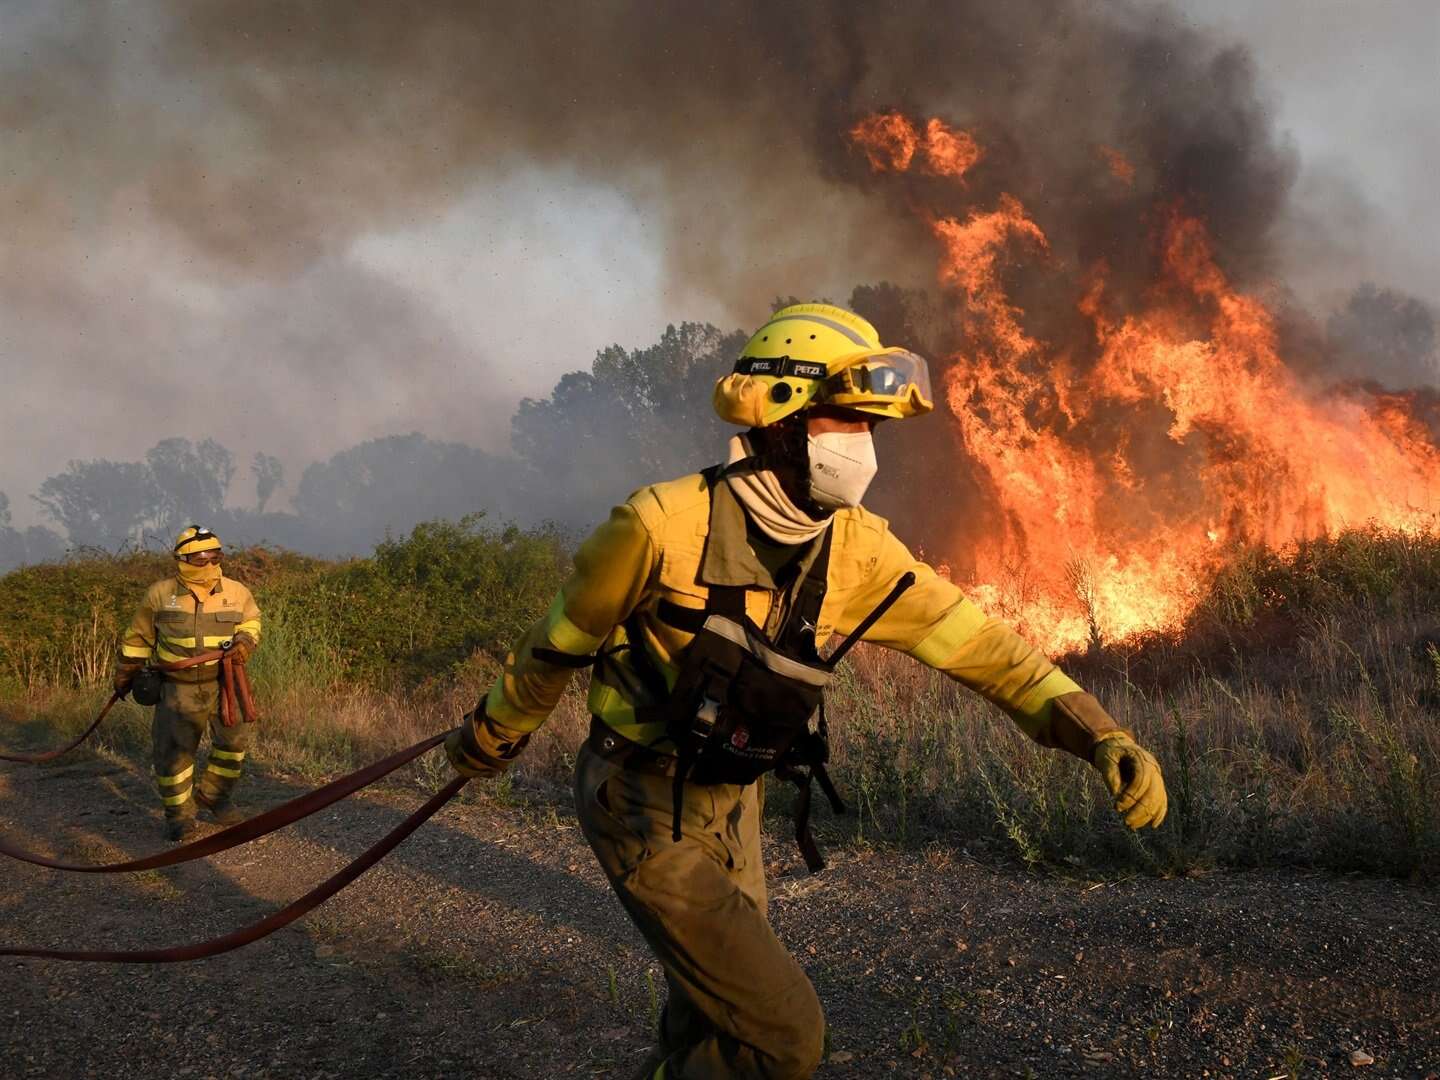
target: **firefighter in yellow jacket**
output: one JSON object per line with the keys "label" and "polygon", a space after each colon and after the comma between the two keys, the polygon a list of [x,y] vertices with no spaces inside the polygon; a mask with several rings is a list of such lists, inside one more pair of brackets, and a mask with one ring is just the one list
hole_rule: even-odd
{"label": "firefighter in yellow jacket", "polygon": [[908,654],[984,696],[1040,744],[1065,750],[1095,766],[1130,827],[1157,826],[1166,814],[1165,788],[1158,763],[1068,676],[909,552],[884,521],[859,505],[877,467],[871,433],[878,420],[910,418],[932,410],[926,363],[904,349],[884,347],[866,319],[831,305],[785,307],[756,333],[713,395],[721,418],[749,429],[731,440],[726,465],[639,490],[578,549],[574,571],[546,615],[514,646],[495,685],[445,744],[453,766],[467,776],[504,770],[551,711],[576,668],[592,665],[592,732],[576,758],[575,795],[580,824],[620,900],[664,967],[669,993],[658,1046],[640,1075],[665,1078],[806,1077],[821,1058],[824,1023],[816,992],[767,922],[756,778],[769,768],[800,785],[807,806],[810,779],[826,781],[823,712],[815,709],[828,672],[817,646],[846,634]]}
{"label": "firefighter in yellow jacket", "polygon": [[[217,649],[227,642],[234,662],[246,663],[260,641],[261,614],[248,587],[222,575],[222,541],[207,528],[192,525],[179,533],[174,546],[176,574],[150,585],[123,637],[115,679],[115,690],[124,692],[148,661],[170,663]],[[161,697],[152,724],[153,763],[170,839],[181,840],[195,828],[197,801],[218,822],[229,826],[244,819],[232,801],[254,725],[240,722],[227,727],[221,721],[219,662],[211,661],[198,666],[165,673]],[[211,747],[204,772],[196,784],[194,775],[196,750],[207,725],[211,734]]]}

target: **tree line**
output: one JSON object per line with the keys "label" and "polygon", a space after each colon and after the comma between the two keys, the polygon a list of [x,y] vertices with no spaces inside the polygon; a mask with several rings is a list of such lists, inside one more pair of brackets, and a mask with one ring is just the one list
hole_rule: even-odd
{"label": "tree line", "polygon": [[[689,322],[668,326],[654,344],[634,350],[612,345],[598,351],[589,369],[565,373],[544,398],[523,400],[511,420],[511,453],[501,455],[416,432],[373,439],[306,466],[290,494],[292,510],[274,511],[269,504],[288,484],[281,461],[260,452],[247,465],[256,489],[253,506],[232,506],[227,499],[239,468],[231,451],[212,439],[163,438],[138,461],[72,460],[31,496],[55,527],[13,528],[9,499],[0,491],[0,570],[60,558],[68,551],[164,548],[187,523],[206,523],[232,544],[267,544],[325,557],[367,553],[388,536],[406,533],[419,522],[481,514],[527,527],[547,522],[569,530],[586,529],[637,486],[718,462],[733,430],[716,418],[710,403],[715,378],[731,367],[748,336],[746,332]],[[1419,300],[1367,284],[1357,288],[1318,334],[1290,336],[1287,353],[1307,366],[1361,374],[1386,384],[1440,386],[1433,311]],[[900,533],[921,547],[938,548],[953,534],[952,508],[966,507],[972,516],[984,500],[944,424],[888,425],[881,436],[886,482],[875,487],[866,503],[894,520]],[[903,342],[931,357],[938,386],[945,357],[964,350],[934,295],[883,283],[856,287],[846,303],[876,324],[883,340]],[[904,496],[917,490],[928,493],[922,501]]]}
{"label": "tree line", "polygon": [[[231,450],[212,439],[164,438],[138,461],[74,460],[43,482],[31,497],[53,525],[13,528],[9,500],[0,492],[0,571],[77,552],[166,548],[177,531],[194,521],[210,525],[230,544],[267,544],[311,554],[333,556],[367,553],[388,536],[403,534],[419,522],[482,513],[494,520],[579,527],[592,522],[639,484],[717,461],[726,432],[710,408],[710,393],[716,374],[730,365],[746,337],[703,324],[669,325],[654,345],[629,351],[615,344],[599,352],[590,370],[566,373],[544,399],[525,399],[512,419],[513,454],[501,455],[416,432],[368,440],[305,467],[293,489],[279,459],[256,452],[247,465],[256,490],[253,506],[231,505],[231,488],[241,468]],[[270,504],[284,491],[293,509],[276,511]]]}

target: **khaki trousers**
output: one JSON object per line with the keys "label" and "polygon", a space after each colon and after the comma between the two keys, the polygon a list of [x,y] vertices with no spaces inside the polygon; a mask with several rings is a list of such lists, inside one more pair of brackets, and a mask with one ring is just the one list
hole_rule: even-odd
{"label": "khaki trousers", "polygon": [[166,679],[163,685],[162,697],[155,710],[152,725],[153,763],[160,795],[168,818],[194,817],[196,810],[193,794],[195,757],[200,740],[207,727],[211,734],[211,747],[205,769],[199,780],[200,794],[211,807],[227,804],[239,779],[245,754],[253,735],[254,724],[241,720],[227,728],[220,718],[219,681],[188,683]]}
{"label": "khaki trousers", "polygon": [[587,743],[580,750],[575,769],[575,794],[579,823],[627,913],[650,945],[665,972],[669,993],[661,1024],[660,1044],[641,1076],[678,1080],[753,1078],[797,1080],[812,1075],[823,1053],[824,1021],[819,1000],[803,970],[780,942],[769,924],[760,837],[760,802],[756,785],[686,785],[679,842],[672,840],[672,779],[601,756]]}

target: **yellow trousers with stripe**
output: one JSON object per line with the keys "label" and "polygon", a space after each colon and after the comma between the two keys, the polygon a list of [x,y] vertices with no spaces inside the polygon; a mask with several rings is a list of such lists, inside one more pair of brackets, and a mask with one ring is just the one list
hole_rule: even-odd
{"label": "yellow trousers with stripe", "polygon": [[[221,806],[229,800],[240,777],[246,752],[254,733],[254,725],[241,722],[226,728],[220,718],[219,680],[200,683],[183,683],[167,679],[152,722],[153,763],[158,788],[167,818],[192,817],[196,812],[195,787],[208,805]],[[211,736],[211,747],[204,769],[196,776],[196,753],[207,726]]]}

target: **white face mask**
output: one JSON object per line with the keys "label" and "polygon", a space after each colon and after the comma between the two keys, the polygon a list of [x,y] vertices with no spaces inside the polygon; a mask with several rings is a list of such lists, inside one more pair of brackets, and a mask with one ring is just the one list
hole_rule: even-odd
{"label": "white face mask", "polygon": [[878,470],[878,466],[871,431],[854,432],[828,432],[808,437],[810,496],[817,505],[828,510],[859,506],[866,491]]}

